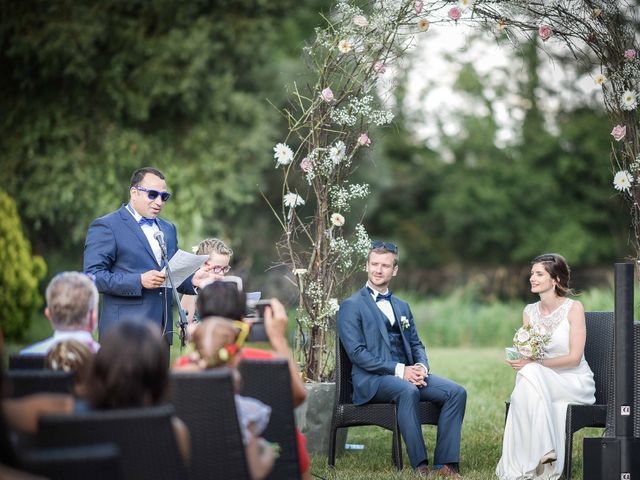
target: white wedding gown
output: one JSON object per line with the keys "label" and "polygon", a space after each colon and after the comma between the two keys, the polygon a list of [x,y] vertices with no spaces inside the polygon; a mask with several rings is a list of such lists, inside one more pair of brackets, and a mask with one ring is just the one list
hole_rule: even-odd
{"label": "white wedding gown", "polygon": [[[592,372],[583,356],[579,365],[573,368],[553,369],[534,363],[527,364],[516,374],[516,383],[510,399],[510,406],[504,430],[502,455],[496,469],[496,474],[500,480],[515,480],[536,479],[553,480],[559,478],[563,469],[564,459],[566,407],[568,403],[593,404],[595,400],[595,385]],[[539,309],[539,302],[527,306],[525,310],[532,324],[541,323],[553,331],[545,355],[545,359],[569,354],[569,328],[568,313],[574,301],[566,299],[564,303],[549,315],[543,316]],[[555,451],[556,459],[553,463],[540,464],[542,457],[550,451]]]}

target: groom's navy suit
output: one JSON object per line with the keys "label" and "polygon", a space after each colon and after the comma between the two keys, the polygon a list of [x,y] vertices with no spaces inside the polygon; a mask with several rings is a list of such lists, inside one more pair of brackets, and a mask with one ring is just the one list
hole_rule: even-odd
{"label": "groom's navy suit", "polygon": [[419,387],[395,375],[397,364],[414,365],[419,363],[429,368],[425,349],[418,336],[409,305],[405,302],[393,296],[389,299],[396,320],[393,325],[377,305],[370,291],[366,286],[341,304],[338,312],[337,323],[340,339],[352,363],[353,403],[362,404],[372,401],[397,403],[399,427],[406,444],[411,463],[414,468],[428,460],[418,413],[418,405],[421,400],[428,400],[442,407],[438,424],[437,443],[434,455],[434,464],[457,464],[459,460],[461,427],[466,405],[466,392],[464,388],[445,378],[430,373],[426,379],[427,386]]}
{"label": "groom's navy suit", "polygon": [[[95,280],[98,291],[103,294],[103,304],[98,323],[100,336],[109,328],[124,319],[144,318],[152,321],[163,328],[163,317],[166,310],[168,322],[165,329],[168,333],[172,327],[172,291],[164,288],[150,289],[143,288],[141,282],[141,274],[151,270],[161,270],[162,266],[158,263],[146,236],[124,204],[120,209],[93,221],[88,230],[85,243],[84,262],[84,272],[95,275]],[[177,235],[175,225],[156,216],[156,224],[163,233],[167,249],[167,255],[170,259],[177,250]],[[195,294],[189,276],[178,289],[181,293]],[[167,340],[171,343],[172,335],[167,335]]]}

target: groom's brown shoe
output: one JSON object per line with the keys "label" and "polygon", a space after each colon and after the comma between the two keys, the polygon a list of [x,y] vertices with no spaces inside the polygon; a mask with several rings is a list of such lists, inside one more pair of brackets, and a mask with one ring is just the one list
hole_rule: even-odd
{"label": "groom's brown shoe", "polygon": [[429,466],[425,464],[417,466],[414,471],[417,476],[422,478],[426,478],[430,475],[431,470]]}
{"label": "groom's brown shoe", "polygon": [[439,469],[434,471],[434,474],[436,474],[441,477],[446,478],[460,480],[464,479],[463,478],[455,469],[448,465],[445,465]]}

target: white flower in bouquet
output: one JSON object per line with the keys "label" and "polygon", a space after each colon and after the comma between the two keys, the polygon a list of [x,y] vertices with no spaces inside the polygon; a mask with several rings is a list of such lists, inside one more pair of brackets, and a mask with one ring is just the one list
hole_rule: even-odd
{"label": "white flower in bouquet", "polygon": [[534,360],[538,360],[544,358],[546,347],[550,339],[551,335],[547,328],[545,326],[541,325],[532,326],[531,324],[527,324],[518,329],[515,334],[512,343],[522,357]]}

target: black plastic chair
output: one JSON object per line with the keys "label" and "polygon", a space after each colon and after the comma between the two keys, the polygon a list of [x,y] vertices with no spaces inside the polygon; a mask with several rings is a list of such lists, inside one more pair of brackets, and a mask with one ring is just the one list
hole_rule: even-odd
{"label": "black plastic chair", "polygon": [[71,372],[57,371],[43,369],[41,370],[10,370],[5,373],[9,384],[9,396],[12,398],[19,398],[30,394],[47,392],[54,393],[72,393],[74,385],[73,375]]}
{"label": "black plastic chair", "polygon": [[250,478],[245,456],[245,452],[235,406],[233,381],[230,369],[216,369],[211,371],[197,372],[171,372],[171,401],[175,407],[177,416],[188,426],[191,440],[191,455],[190,476],[192,480],[225,479],[245,480]]}
{"label": "black plastic chair", "polygon": [[243,359],[238,366],[242,379],[241,394],[258,399],[271,407],[272,411],[269,424],[262,436],[269,441],[278,443],[281,448],[280,456],[276,461],[273,469],[267,479],[299,479],[300,475],[293,402],[290,374],[287,360],[283,358],[267,360]]}
{"label": "black plastic chair", "polygon": [[18,353],[14,353],[9,355],[9,370],[23,369],[36,370],[46,368],[46,356],[42,354],[26,354],[22,355]]}
{"label": "black plastic chair", "polygon": [[187,480],[187,471],[179,452],[176,438],[172,424],[172,418],[175,413],[174,407],[170,405],[152,407],[95,411],[71,415],[58,415],[44,416],[40,418],[37,438],[38,447],[66,447],[102,443],[115,443],[119,448],[125,480]]}
{"label": "black plastic chair", "polygon": [[117,445],[110,443],[85,446],[73,447],[35,449],[21,454],[21,460],[22,468],[31,473],[42,475],[51,480],[119,480],[124,478],[120,458],[120,452]]}
{"label": "black plastic chair", "polygon": [[[564,475],[567,480],[572,480],[572,464],[573,434],[585,427],[594,427],[605,428],[607,424],[607,406],[613,399],[614,391],[614,312],[607,312],[594,311],[585,313],[586,331],[586,339],[584,353],[585,358],[593,372],[596,390],[595,394],[596,400],[594,405],[568,404],[565,428],[565,448]],[[509,404],[507,401],[506,406],[506,414],[508,414]]]}
{"label": "black plastic chair", "polygon": [[[392,460],[398,471],[403,468],[401,437],[397,423],[396,403],[369,403],[362,405],[355,405],[352,401],[353,389],[351,379],[352,364],[343,347],[338,336],[336,342],[336,396],[329,441],[328,463],[331,467],[335,466],[337,429],[346,427],[375,425],[392,431]],[[420,405],[420,418],[421,424],[437,425],[441,409],[433,403],[422,401]]]}

